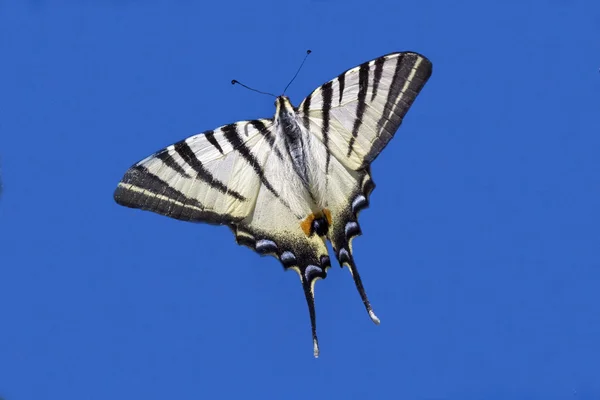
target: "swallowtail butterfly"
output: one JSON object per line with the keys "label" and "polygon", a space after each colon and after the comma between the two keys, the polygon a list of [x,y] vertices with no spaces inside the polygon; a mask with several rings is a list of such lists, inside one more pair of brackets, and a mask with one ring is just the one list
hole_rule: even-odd
{"label": "swallowtail butterfly", "polygon": [[371,60],[347,71],[316,89],[295,108],[284,94],[276,98],[274,118],[235,122],[185,139],[167,147],[133,165],[125,174],[114,194],[116,202],[124,206],[151,211],[181,220],[226,225],[232,229],[238,244],[247,246],[262,255],[271,255],[279,259],[285,269],[293,269],[298,273],[309,309],[315,358],[319,353],[315,321],[314,286],[316,280],[325,278],[331,263],[325,240],[330,240],[335,256],[340,264],[348,267],[370,318],[378,325],[379,320],[372,309],[362,284],[353,255],[352,239],[361,233],[357,214],[369,205],[369,197],[375,186],[371,176],[370,165],[395,134],[409,108],[432,73],[432,64],[428,59],[414,52],[396,52]]}

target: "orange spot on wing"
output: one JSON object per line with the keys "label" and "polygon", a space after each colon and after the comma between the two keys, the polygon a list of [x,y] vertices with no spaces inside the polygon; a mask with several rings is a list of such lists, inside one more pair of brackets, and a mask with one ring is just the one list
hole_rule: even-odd
{"label": "orange spot on wing", "polygon": [[329,209],[325,208],[324,210],[323,208],[323,212],[326,218],[329,225],[331,226],[332,224],[332,220],[331,213]]}
{"label": "orange spot on wing", "polygon": [[331,225],[332,221],[331,213],[329,209],[323,209],[322,213],[320,212],[316,214],[313,213],[308,215],[300,224],[301,228],[308,238],[311,234],[313,221],[318,218],[325,217],[329,225]]}
{"label": "orange spot on wing", "polygon": [[310,236],[311,232],[312,223],[315,218],[315,214],[309,214],[300,224],[301,228],[306,235],[306,236]]}

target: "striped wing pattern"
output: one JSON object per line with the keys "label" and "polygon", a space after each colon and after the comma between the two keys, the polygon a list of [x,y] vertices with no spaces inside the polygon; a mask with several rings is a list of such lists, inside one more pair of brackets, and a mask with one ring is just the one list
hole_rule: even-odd
{"label": "striped wing pattern", "polygon": [[424,57],[412,52],[388,54],[349,70],[318,88],[295,109],[285,96],[278,97],[276,103],[277,111],[274,118],[237,122],[188,138],[159,151],[134,165],[125,173],[114,194],[116,202],[124,206],[151,211],[181,220],[226,225],[232,229],[239,244],[247,246],[262,255],[272,255],[278,258],[285,269],[294,269],[299,275],[309,308],[315,358],[319,353],[315,322],[314,283],[326,276],[331,263],[325,240],[330,241],[339,264],[348,267],[364,304],[372,320],[379,323],[369,303],[352,254],[352,239],[361,234],[358,213],[369,205],[369,196],[375,186],[371,177],[370,164],[394,135],[409,108],[431,73],[431,63]]}
{"label": "striped wing pattern", "polygon": [[406,52],[402,53],[392,53],[364,63],[347,71],[318,88],[301,103],[299,109],[309,130],[320,138],[331,154],[349,168],[355,170],[363,169],[373,161],[395,134],[408,110],[431,74],[432,68],[430,61],[417,53]]}
{"label": "striped wing pattern", "polygon": [[316,89],[297,108],[306,128],[321,141],[326,150],[325,170],[328,178],[327,191],[328,206],[332,215],[332,222],[327,235],[340,265],[349,268],[360,296],[372,320],[378,325],[379,320],[372,310],[353,256],[352,240],[362,233],[358,220],[359,212],[368,207],[370,194],[375,187],[370,171],[370,165],[395,134],[409,108],[432,73],[432,64],[428,59],[414,52],[400,52],[389,54],[364,63],[345,72]]}
{"label": "striped wing pattern", "polygon": [[114,196],[117,203],[130,207],[148,210],[174,218],[187,221],[230,225],[242,220],[252,212],[261,182],[270,186],[265,177],[257,173],[270,155],[274,137],[271,130],[272,120],[255,120],[238,122],[196,135],[174,144],[137,163],[129,169],[116,189]]}

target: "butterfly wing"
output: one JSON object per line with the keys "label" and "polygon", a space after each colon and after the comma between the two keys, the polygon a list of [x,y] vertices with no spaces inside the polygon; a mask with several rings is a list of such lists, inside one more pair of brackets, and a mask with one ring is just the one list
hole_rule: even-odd
{"label": "butterfly wing", "polygon": [[363,169],[372,162],[392,138],[402,122],[405,115],[432,72],[432,63],[426,58],[414,52],[400,52],[386,55],[364,63],[347,71],[313,91],[301,104],[298,109],[302,116],[306,127],[321,140],[331,154],[349,169],[356,170]]}
{"label": "butterfly wing", "polygon": [[181,220],[230,225],[245,218],[254,208],[263,176],[256,173],[267,160],[270,153],[269,148],[273,141],[271,129],[272,120],[264,120],[244,121],[228,125],[187,138],[160,151],[135,164],[125,174],[114,194],[116,202],[125,206],[147,210]]}
{"label": "butterfly wing", "polygon": [[357,219],[359,212],[369,206],[369,196],[375,186],[370,174],[370,165],[395,134],[409,108],[432,73],[432,64],[428,59],[414,52],[402,52],[389,54],[364,63],[347,71],[313,91],[298,108],[305,127],[323,143],[327,178],[326,195],[332,221],[327,236],[331,243],[340,265],[348,267],[364,304],[372,320],[378,324],[379,320],[372,310],[354,260],[352,250],[352,239],[362,233]]}
{"label": "butterfly wing", "polygon": [[[262,255],[272,255],[279,259],[286,269],[293,269],[299,274],[309,308],[313,336],[314,354],[318,357],[318,345],[315,326],[314,289],[315,281],[326,276],[326,271],[330,266],[327,249],[323,238],[316,235],[307,235],[302,228],[303,217],[311,213],[310,200],[291,196],[290,191],[299,186],[296,174],[292,172],[290,156],[282,147],[281,141],[274,136],[273,120],[254,120],[231,124],[186,139],[168,147],[135,164],[125,174],[114,194],[115,201],[124,206],[151,211],[181,220],[227,225],[232,229],[239,244],[247,246]],[[289,204],[293,197],[294,205]]]}

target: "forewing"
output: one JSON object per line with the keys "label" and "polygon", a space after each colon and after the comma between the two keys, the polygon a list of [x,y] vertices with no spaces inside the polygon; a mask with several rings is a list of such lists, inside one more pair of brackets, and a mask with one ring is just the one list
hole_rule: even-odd
{"label": "forewing", "polygon": [[394,135],[408,110],[433,71],[431,63],[427,58],[412,52],[402,52],[389,54],[367,62],[349,70],[318,88],[303,101],[299,108],[306,127],[321,140],[331,154],[349,169],[356,170],[366,167],[374,160]]}
{"label": "forewing", "polygon": [[272,120],[264,120],[243,121],[228,125],[187,138],[160,151],[133,165],[125,174],[114,194],[116,202],[125,206],[147,210],[181,220],[219,224],[231,224],[242,220],[251,213],[255,205],[262,178],[259,172],[271,153],[270,149],[273,144]]}

